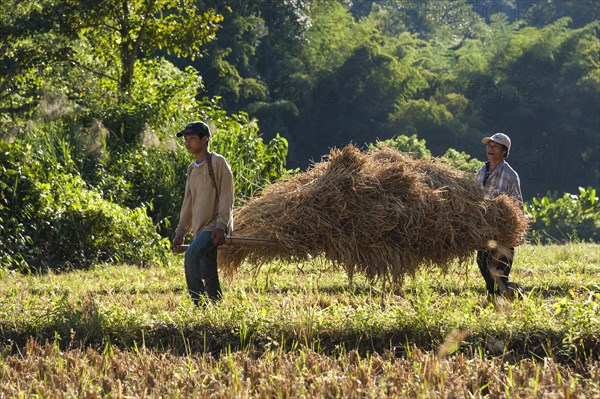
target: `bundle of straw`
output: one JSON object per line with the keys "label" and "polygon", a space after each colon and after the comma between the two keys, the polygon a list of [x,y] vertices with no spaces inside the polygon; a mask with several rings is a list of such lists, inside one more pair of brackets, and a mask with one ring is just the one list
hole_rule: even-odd
{"label": "bundle of straw", "polygon": [[473,177],[435,160],[417,160],[390,148],[371,152],[362,152],[351,145],[341,150],[333,150],[326,159],[305,172],[268,186],[261,195],[251,200],[236,212],[234,236],[263,238],[277,241],[280,245],[222,247],[219,254],[219,267],[227,273],[235,272],[243,261],[259,264],[277,259],[292,261],[321,255],[346,270],[350,279],[357,272],[371,278],[391,278],[395,284],[400,284],[406,275],[413,275],[419,267],[440,267],[445,269],[455,260],[463,262],[469,259],[475,250],[493,248],[510,248],[519,244],[528,225],[519,204],[503,194],[493,200],[485,198],[484,191]]}

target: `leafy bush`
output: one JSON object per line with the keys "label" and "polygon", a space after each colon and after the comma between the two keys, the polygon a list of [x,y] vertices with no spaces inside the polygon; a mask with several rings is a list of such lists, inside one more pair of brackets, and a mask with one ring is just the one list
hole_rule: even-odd
{"label": "leafy bush", "polygon": [[387,147],[395,149],[399,151],[411,154],[414,158],[428,158],[432,156],[431,151],[427,148],[425,139],[419,139],[414,134],[410,136],[400,135],[393,138],[377,142],[368,146],[370,150],[375,150]]}
{"label": "leafy bush", "polygon": [[566,242],[574,240],[600,242],[600,203],[596,194],[596,189],[589,187],[585,188],[579,187],[579,195],[566,193],[561,198],[554,194],[549,194],[541,198],[534,198],[524,204],[525,209],[531,218],[531,237],[535,240],[542,242]]}
{"label": "leafy bush", "polygon": [[163,236],[169,236],[172,232],[171,224],[177,223],[179,210],[183,198],[187,167],[193,158],[183,149],[172,150],[156,148],[141,147],[136,150],[122,154],[108,169],[99,168],[97,173],[108,177],[103,177],[98,188],[105,193],[113,193],[111,200],[130,208],[135,208],[147,204],[148,213]]}
{"label": "leafy bush", "polygon": [[290,173],[285,167],[288,148],[288,144],[286,139],[277,134],[273,139],[265,143],[259,134],[259,130],[255,121],[249,121],[247,114],[243,113],[227,117],[223,111],[219,111],[216,115],[212,115],[211,120],[216,122],[217,129],[211,144],[211,150],[221,154],[227,158],[230,164],[234,178],[236,194],[236,201],[239,205],[262,189],[267,184],[273,182]]}
{"label": "leafy bush", "polygon": [[[190,120],[201,119],[212,125],[214,132],[211,149],[224,155],[229,160],[236,182],[236,205],[241,204],[264,186],[286,174],[287,141],[279,136],[268,142],[263,142],[255,122],[242,113],[231,116],[217,106],[215,101],[193,102],[191,113],[182,112],[156,131],[149,127],[145,129],[142,143],[131,143],[123,148],[108,146],[109,137],[114,134],[105,127],[102,120],[89,119],[89,113],[61,112],[52,117],[41,111],[34,113],[29,121],[13,129],[21,139],[12,144],[3,143],[0,215],[2,242],[0,246],[0,267],[24,270],[47,267],[57,268],[66,265],[77,267],[97,262],[117,261],[143,263],[150,261],[155,253],[160,255],[165,247],[156,232],[165,237],[170,236],[177,220],[184,191],[186,170],[193,157],[175,140],[174,133]],[[48,101],[48,108],[57,108]]]}
{"label": "leafy bush", "polygon": [[484,162],[470,156],[464,152],[460,152],[452,148],[450,148],[439,158],[443,161],[464,172],[471,173],[476,173],[484,164]]}
{"label": "leafy bush", "polygon": [[[400,135],[390,139],[376,142],[375,144],[369,144],[369,150],[376,150],[381,148],[388,147],[410,154],[414,157],[419,159],[426,158],[430,158],[432,155],[431,151],[427,148],[425,139],[420,139],[415,135],[408,136]],[[482,167],[484,163],[470,156],[464,152],[460,152],[450,147],[443,155],[438,158],[440,160],[451,165],[455,168],[468,173],[476,173],[478,169]]]}
{"label": "leafy bush", "polygon": [[52,163],[49,157],[42,152],[35,153],[30,145],[18,141],[11,144],[0,142],[0,163],[2,170],[0,181],[0,218],[2,222],[0,246],[0,268],[10,268],[23,270],[42,270],[46,268],[85,267],[97,262],[116,261],[141,264],[160,259],[168,250],[168,243],[159,236],[143,208],[130,209],[106,201],[97,193],[88,189],[80,176],[66,172],[62,165]]}
{"label": "leafy bush", "polygon": [[135,264],[142,264],[159,260],[168,248],[168,243],[162,240],[143,207],[130,209],[105,200],[96,192],[85,189],[85,184],[80,177],[64,174],[50,176],[50,181],[46,183],[38,183],[43,187],[42,206],[39,210],[36,222],[41,225],[33,241],[39,259],[50,258],[53,262],[83,266],[99,262],[123,262]]}
{"label": "leafy bush", "polygon": [[[165,237],[172,234],[172,226],[177,223],[185,186],[186,168],[194,158],[179,143],[174,148],[146,147],[141,146],[121,154],[109,163],[98,162],[90,175],[85,178],[108,199],[131,208],[148,204],[148,213],[159,228],[159,232]],[[285,167],[285,158],[287,154],[287,141],[279,136],[266,143],[260,137],[256,124],[248,120],[245,114],[229,116],[219,109],[204,109],[205,113],[198,118],[206,121],[214,126],[214,134],[211,140],[210,150],[225,156],[230,163],[235,183],[236,205],[240,205],[267,184],[276,180],[288,173]]]}
{"label": "leafy bush", "polygon": [[21,270],[26,269],[27,263],[22,254],[25,248],[32,244],[31,230],[27,225],[27,220],[39,207],[40,194],[33,180],[29,178],[27,168],[22,162],[24,154],[23,149],[0,142],[0,267],[0,271],[11,268]]}

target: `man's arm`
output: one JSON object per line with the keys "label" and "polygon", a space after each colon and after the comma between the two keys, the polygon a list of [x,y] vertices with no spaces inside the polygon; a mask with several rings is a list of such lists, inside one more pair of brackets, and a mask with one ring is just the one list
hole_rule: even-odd
{"label": "man's arm", "polygon": [[516,173],[510,180],[508,185],[507,194],[512,198],[516,200],[522,205],[523,203],[523,199],[521,190],[520,185],[520,179],[519,177]]}
{"label": "man's arm", "polygon": [[[172,250],[175,251],[178,246],[184,243],[184,239],[187,234],[191,231],[192,211],[191,194],[191,189],[189,186],[189,182],[186,178],[186,183],[185,188],[184,197],[181,208],[179,221],[176,229],[175,236],[172,243]],[[188,180],[190,171],[188,167]]]}

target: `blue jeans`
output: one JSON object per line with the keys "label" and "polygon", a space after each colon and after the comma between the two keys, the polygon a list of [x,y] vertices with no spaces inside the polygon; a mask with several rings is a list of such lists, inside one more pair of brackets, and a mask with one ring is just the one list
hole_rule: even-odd
{"label": "blue jeans", "polygon": [[200,233],[192,242],[186,251],[184,261],[186,282],[192,301],[197,305],[199,304],[201,295],[205,294],[212,300],[216,300],[220,299],[222,295],[218,276],[217,265],[217,247],[211,242],[211,231],[206,231]]}

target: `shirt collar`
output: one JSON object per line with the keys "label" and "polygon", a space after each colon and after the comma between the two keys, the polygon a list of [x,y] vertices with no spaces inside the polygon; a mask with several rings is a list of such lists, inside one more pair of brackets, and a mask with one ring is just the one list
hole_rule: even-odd
{"label": "shirt collar", "polygon": [[207,158],[206,158],[201,161],[196,160],[192,165],[194,167],[198,167],[207,162]]}
{"label": "shirt collar", "polygon": [[[493,173],[497,170],[503,169],[505,164],[506,166],[506,163],[504,159],[503,159],[494,170],[495,171],[491,173]],[[485,163],[486,171],[490,169],[489,168],[490,161],[486,161]]]}

